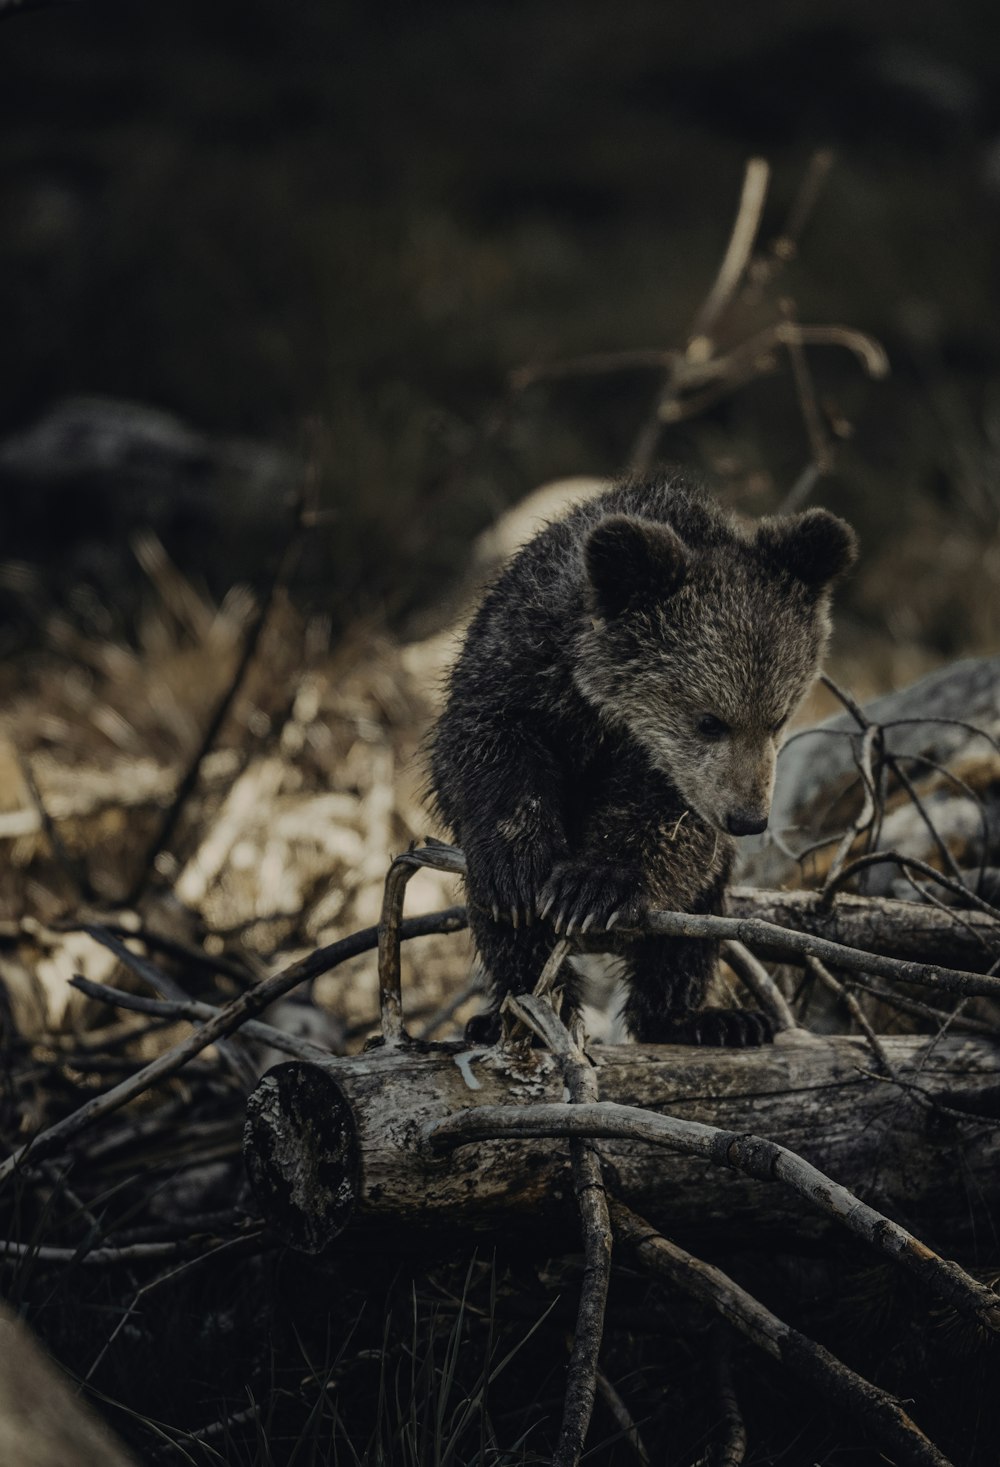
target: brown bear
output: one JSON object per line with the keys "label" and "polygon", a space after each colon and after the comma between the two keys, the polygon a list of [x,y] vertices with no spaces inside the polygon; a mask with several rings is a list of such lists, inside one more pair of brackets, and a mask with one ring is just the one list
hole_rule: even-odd
{"label": "brown bear", "polygon": [[744,1010],[699,1009],[718,955],[715,942],[630,935],[650,907],[697,913],[720,912],[737,837],[761,832],[767,825],[777,751],[789,718],[814,679],[828,639],[830,587],[855,559],[856,540],[848,524],[821,509],[744,525],[717,505],[703,490],[676,476],[626,481],[548,526],[517,554],[482,601],[451,674],[446,705],[431,738],[431,779],[437,809],[466,854],[470,926],[492,986],[492,1012],[470,1023],[469,1038],[486,1039],[498,1033],[497,1008],[507,992],[531,991],[557,936],[618,928],[628,990],[623,1017],[640,1042],[755,1043],[770,1037],[764,1017]]}

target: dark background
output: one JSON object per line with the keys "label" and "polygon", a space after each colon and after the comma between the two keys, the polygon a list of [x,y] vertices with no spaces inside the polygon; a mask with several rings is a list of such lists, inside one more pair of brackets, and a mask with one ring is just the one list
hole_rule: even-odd
{"label": "dark background", "polygon": [[[398,851],[424,829],[414,767],[433,684],[384,633],[433,627],[485,524],[550,477],[620,471],[650,415],[657,375],[638,370],[545,380],[512,396],[510,372],[583,353],[683,347],[727,244],[748,157],[765,156],[774,171],[760,240],[781,231],[818,147],[836,160],[779,284],[804,321],[858,328],[883,342],[893,370],[874,382],[842,348],[812,347],[807,355],[826,418],[849,426],[810,498],[848,515],[861,532],[862,562],[839,594],[833,672],[858,695],[904,683],[948,657],[998,650],[1000,458],[1000,12],[994,2],[745,0],[700,4],[615,0],[345,6],[329,0],[91,0],[44,6],[0,3],[0,812],[54,808],[62,854],[40,832],[5,844],[0,879],[6,970],[40,964],[23,915],[48,921],[86,909],[78,873],[106,906],[139,892],[144,920],[260,965],[377,918],[383,843]],[[390,1445],[409,1427],[408,1401],[430,1430],[452,1339],[462,1342],[453,1400],[471,1400],[493,1342],[516,1356],[489,1408],[512,1460],[551,1459],[578,1283],[576,1264],[467,1260],[448,1245],[411,1291],[416,1264],[364,1239],[330,1261],[231,1255],[138,1299],[150,1273],[19,1262],[3,1287],[60,1360],[95,1382],[146,1459],[241,1463],[335,1461],[340,1440]],[[750,1237],[735,1276],[904,1399],[960,1462],[995,1460],[993,1356],[858,1250],[817,1258]],[[159,1111],[159,1133],[72,1173],[70,1193],[13,1194],[0,1236],[90,1248],[92,1207],[111,1237],[155,1238],[234,1198],[245,1101],[195,1065]],[[285,804],[264,801],[256,859],[226,868],[196,913],[181,911],[170,884],[217,818],[236,774],[274,752],[287,760],[287,790],[304,804],[333,791],[357,812],[369,855],[358,887],[351,844],[302,881],[302,911],[257,902],[265,841]],[[625,1265],[614,1276],[624,1319],[601,1357],[661,1457],[693,1461],[719,1420],[704,1327]],[[727,502],[753,514],[775,511],[810,462],[810,446],[788,360],[660,436],[656,454],[706,477]],[[755,1462],[873,1462],[838,1411],[739,1354],[737,1379]],[[13,1080],[0,1094],[0,1125],[8,1148],[105,1082],[46,1033],[41,1051],[10,1025]],[[266,593],[304,482],[321,507],[290,588],[310,621]],[[423,957],[425,988],[467,981],[464,947]],[[591,1440],[594,1462],[635,1460],[601,1405]],[[376,991],[353,969],[334,1001],[353,1022]],[[232,758],[203,779],[162,819],[206,748]],[[245,596],[214,609],[237,580],[257,585],[267,617],[255,624]],[[71,799],[109,771],[119,782],[83,812]],[[295,714],[306,664],[321,668],[310,712]],[[724,322],[722,350],[755,330],[753,312]],[[141,759],[164,778],[132,804]],[[265,621],[246,687],[237,669]],[[993,1266],[992,1233],[984,1226],[975,1261]],[[188,582],[156,559],[151,529]],[[317,917],[339,881],[352,897]],[[559,1291],[562,1311],[533,1333]]]}
{"label": "dark background", "polygon": [[[315,536],[302,590],[344,625],[360,612],[401,623],[437,597],[463,559],[469,537],[508,503],[552,475],[620,470],[649,405],[649,381],[633,373],[539,387],[524,395],[499,431],[484,434],[514,368],[581,352],[680,345],[726,245],[747,157],[760,152],[775,168],[762,239],[779,228],[815,147],[832,145],[838,158],[786,278],[802,319],[853,325],[882,339],[894,368],[887,383],[870,384],[843,351],[812,352],[817,383],[855,428],[814,498],[853,515],[867,548],[849,609],[859,630],[947,654],[990,643],[995,625],[964,600],[968,549],[993,538],[1000,417],[996,250],[1000,211],[1000,58],[996,7],[986,3],[746,3],[655,5],[644,0],[390,5],[84,0],[64,6],[0,10],[0,556],[43,566],[57,598],[74,580],[95,581],[107,601],[128,606],[128,533],[148,520],[183,567],[221,594],[232,580],[261,575],[301,461],[309,463],[330,516]],[[755,513],[775,507],[809,458],[787,369],[661,438],[661,457],[690,464]],[[65,461],[24,469],[23,433],[69,394],[131,400],[176,414],[201,437],[180,466],[134,460],[115,476]],[[232,436],[288,452],[255,475],[231,471]],[[31,633],[9,568],[0,591],[20,640]],[[942,538],[963,536],[957,582],[941,566]],[[913,583],[943,576],[915,601]]]}

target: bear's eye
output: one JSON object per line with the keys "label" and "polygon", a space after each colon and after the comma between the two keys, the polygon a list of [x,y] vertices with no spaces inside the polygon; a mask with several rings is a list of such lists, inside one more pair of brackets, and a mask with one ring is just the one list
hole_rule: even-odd
{"label": "bear's eye", "polygon": [[704,738],[713,741],[723,739],[729,732],[729,726],[722,720],[711,714],[704,714],[698,718],[697,727],[698,733]]}
{"label": "bear's eye", "polygon": [[781,733],[788,721],[788,716],[787,714],[770,727],[770,732],[772,736],[776,736]]}

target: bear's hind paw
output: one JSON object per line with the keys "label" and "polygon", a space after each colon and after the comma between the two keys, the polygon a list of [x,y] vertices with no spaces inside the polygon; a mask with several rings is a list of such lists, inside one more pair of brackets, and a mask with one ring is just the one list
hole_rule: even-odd
{"label": "bear's hind paw", "polygon": [[712,1007],[690,1013],[681,1019],[665,1019],[655,1024],[655,1033],[648,1027],[634,1036],[641,1043],[666,1043],[695,1045],[708,1047],[751,1048],[771,1043],[773,1038],[773,1026],[768,1016],[758,1010]]}

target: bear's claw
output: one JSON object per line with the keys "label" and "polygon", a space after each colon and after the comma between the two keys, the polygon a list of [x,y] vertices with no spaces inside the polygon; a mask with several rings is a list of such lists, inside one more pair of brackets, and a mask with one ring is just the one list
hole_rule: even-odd
{"label": "bear's claw", "polygon": [[593,865],[580,861],[565,861],[555,865],[539,897],[539,916],[544,920],[555,907],[558,913],[550,920],[556,933],[567,936],[596,929],[608,929],[624,916],[634,922],[640,919],[645,908],[640,873],[629,867]]}

